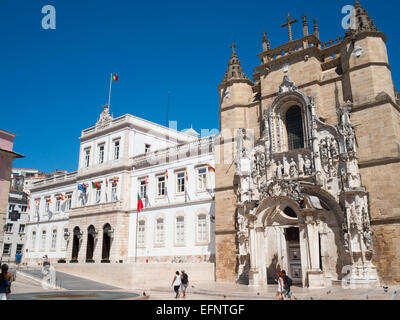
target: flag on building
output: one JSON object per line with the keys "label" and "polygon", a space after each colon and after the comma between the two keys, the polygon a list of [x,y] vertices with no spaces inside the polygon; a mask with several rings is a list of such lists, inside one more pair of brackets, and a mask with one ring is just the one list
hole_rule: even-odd
{"label": "flag on building", "polygon": [[101,187],[101,183],[96,183],[92,182],[92,188],[95,188],[93,189],[99,190]]}
{"label": "flag on building", "polygon": [[165,174],[165,178],[168,179],[168,170],[166,170]]}
{"label": "flag on building", "polygon": [[119,77],[118,75],[112,75],[112,78],[113,82],[117,82]]}
{"label": "flag on building", "polygon": [[88,185],[86,184],[78,184],[78,190],[82,191],[82,192],[86,193],[86,192]]}
{"label": "flag on building", "polygon": [[149,183],[149,179],[147,175],[145,178],[145,184],[148,185]]}
{"label": "flag on building", "polygon": [[215,168],[213,167],[209,164],[208,165],[208,171],[211,172],[215,172]]}
{"label": "flag on building", "polygon": [[118,177],[114,177],[113,179],[113,183],[115,187],[118,183],[119,182],[119,178]]}
{"label": "flag on building", "polygon": [[142,200],[139,193],[138,192],[138,196],[137,209],[138,213],[144,208]]}
{"label": "flag on building", "polygon": [[188,173],[186,168],[185,171],[185,180],[188,181]]}

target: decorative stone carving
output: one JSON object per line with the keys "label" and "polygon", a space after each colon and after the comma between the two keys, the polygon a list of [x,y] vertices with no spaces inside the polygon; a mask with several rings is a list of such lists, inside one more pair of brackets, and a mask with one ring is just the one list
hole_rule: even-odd
{"label": "decorative stone carving", "polygon": [[108,126],[112,122],[113,118],[110,114],[109,111],[109,107],[110,106],[106,105],[104,107],[103,105],[103,110],[98,121],[97,120],[96,126],[98,129],[102,129]]}
{"label": "decorative stone carving", "polygon": [[296,178],[298,175],[298,170],[297,165],[293,158],[291,158],[291,161],[289,165],[289,174],[291,178]]}
{"label": "decorative stone carving", "polygon": [[292,199],[301,204],[303,201],[304,196],[302,194],[302,188],[298,182],[286,181],[275,181],[270,184],[264,193],[264,196],[275,197],[287,197]]}
{"label": "decorative stone carving", "polygon": [[283,79],[283,81],[279,88],[279,94],[286,93],[284,92],[289,92],[297,90],[297,88],[295,84],[288,75],[285,75]]}
{"label": "decorative stone carving", "polygon": [[307,155],[305,155],[304,162],[304,168],[303,170],[305,175],[308,175],[306,176],[312,175],[312,163],[310,159],[309,159]]}

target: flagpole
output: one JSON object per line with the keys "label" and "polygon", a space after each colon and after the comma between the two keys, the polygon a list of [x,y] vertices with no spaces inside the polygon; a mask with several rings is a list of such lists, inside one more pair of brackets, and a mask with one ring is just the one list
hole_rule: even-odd
{"label": "flagpole", "polygon": [[138,216],[139,212],[137,210],[136,225],[136,231],[135,235],[136,233],[135,240],[135,263],[137,263],[137,246],[138,230]]}
{"label": "flagpole", "polygon": [[111,95],[112,83],[112,72],[110,76],[110,81],[109,94],[108,107],[110,108]]}

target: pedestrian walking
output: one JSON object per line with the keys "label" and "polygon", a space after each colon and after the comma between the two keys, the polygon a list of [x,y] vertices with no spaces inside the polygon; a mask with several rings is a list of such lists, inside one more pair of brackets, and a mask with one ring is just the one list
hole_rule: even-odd
{"label": "pedestrian walking", "polygon": [[21,262],[22,258],[22,255],[19,251],[16,255],[15,260],[17,270],[18,268],[19,270],[19,266]]}
{"label": "pedestrian walking", "polygon": [[293,297],[291,292],[292,280],[291,278],[286,275],[286,271],[284,270],[282,270],[283,277],[284,283],[284,296],[285,300],[293,300]]}
{"label": "pedestrian walking", "polygon": [[276,280],[274,281],[278,283],[278,288],[276,294],[276,300],[284,300],[284,280],[282,272],[279,271],[277,274],[278,275],[278,279],[274,279]]}
{"label": "pedestrian walking", "polygon": [[179,291],[181,284],[181,278],[179,272],[180,271],[176,271],[174,278],[172,282],[172,286],[174,287],[174,290],[176,294],[175,298],[179,298],[180,294],[179,295]]}
{"label": "pedestrian walking", "polygon": [[183,298],[186,298],[186,291],[188,287],[189,283],[189,281],[187,273],[183,270],[181,272],[181,289],[183,294]]}
{"label": "pedestrian walking", "polygon": [[0,282],[3,282],[4,287],[4,293],[2,287],[1,283],[0,285],[0,294],[3,295],[3,292],[5,295],[5,299],[3,299],[3,296],[1,296],[1,300],[7,300],[11,300],[11,285],[13,278],[12,274],[9,272],[8,271],[8,266],[7,264],[3,264],[1,267],[1,278]]}

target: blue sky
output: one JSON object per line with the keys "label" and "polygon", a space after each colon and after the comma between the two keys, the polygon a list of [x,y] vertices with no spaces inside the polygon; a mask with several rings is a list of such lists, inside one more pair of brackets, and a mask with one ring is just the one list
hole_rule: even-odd
{"label": "blue sky", "polygon": [[[115,117],[128,113],[165,125],[168,91],[171,91],[170,120],[177,120],[179,130],[192,126],[197,130],[219,128],[217,87],[224,75],[231,52],[230,45],[234,41],[245,72],[250,76],[259,62],[257,55],[262,49],[261,32],[267,31],[273,48],[287,42],[287,31],[279,26],[285,22],[287,12],[300,21],[303,14],[308,16],[310,32],[312,28],[312,19],[317,17],[322,42],[343,35],[341,8],[355,1],[288,0],[284,1],[195,1],[67,0],[0,0],[0,63],[2,76],[0,80],[0,128],[17,134],[14,150],[25,155],[25,159],[16,160],[13,167],[34,168],[46,171],[59,170],[77,170],[80,131],[94,125],[103,105],[107,103],[110,72],[118,74],[120,79],[113,87],[111,110]],[[383,1],[361,0],[362,5],[366,8],[377,25],[388,37],[389,60],[392,67],[395,84],[399,84],[400,56],[400,35],[397,30],[398,1]],[[49,4],[56,8],[56,30],[45,30],[41,28],[42,7]],[[302,26],[301,21],[293,26],[294,39],[301,37]]]}

